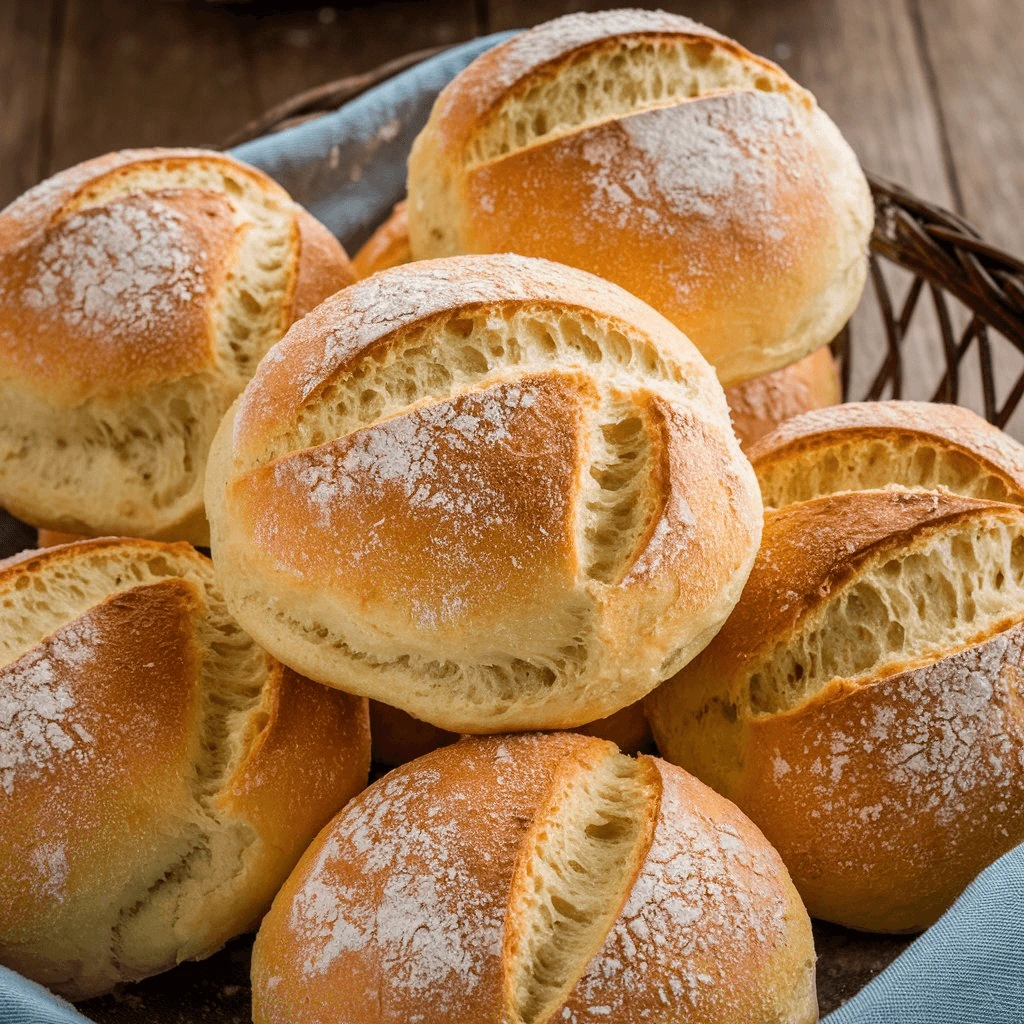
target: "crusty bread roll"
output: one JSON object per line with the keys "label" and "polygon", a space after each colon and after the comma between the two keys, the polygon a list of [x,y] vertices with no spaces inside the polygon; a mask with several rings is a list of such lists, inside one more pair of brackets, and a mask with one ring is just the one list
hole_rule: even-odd
{"label": "crusty bread roll", "polygon": [[506,255],[419,262],[381,272],[341,292],[294,326],[267,358],[220,429],[210,455],[207,496],[215,564],[230,607],[246,629],[283,662],[322,682],[377,699],[450,731],[475,733],[578,726],[602,718],[641,698],[707,644],[736,602],[756,551],[763,518],[756,480],[732,433],[725,398],[710,366],[675,327],[633,296],[588,274],[539,260]]}
{"label": "crusty bread roll", "polygon": [[359,250],[353,259],[353,266],[358,277],[365,278],[378,271],[410,262],[411,256],[408,227],[407,203],[402,201],[397,203],[388,219],[382,224]]}
{"label": "crusty bread roll", "polygon": [[629,759],[605,741],[562,733],[464,740],[397,769],[365,791],[323,831],[282,889],[258,933],[252,960],[253,1018],[256,1024],[334,1024],[342,1006],[346,1024],[449,1024],[455,1022],[654,1024],[808,1023],[817,1021],[811,925],[776,851],[735,807],[684,772],[656,758]]}
{"label": "crusty bread roll", "polygon": [[[393,766],[404,764],[440,747],[455,742],[459,735],[421,721],[398,709],[377,701],[369,701],[373,757],[374,761]],[[646,750],[653,742],[641,700],[597,721],[580,727],[573,731],[611,741],[624,753],[633,755]]]}
{"label": "crusty bread roll", "polygon": [[791,364],[831,340],[850,317],[863,287],[873,207],[866,181],[851,150],[811,95],[773,64],[687,18],[654,11],[627,10],[566,16],[536,27],[480,56],[442,91],[410,154],[408,186],[411,251],[416,260],[462,253],[510,251],[557,260],[613,280],[661,311],[694,341],[728,386]]}
{"label": "crusty bread roll", "polygon": [[726,389],[726,397],[730,410],[734,429],[745,452],[757,441],[791,418],[807,411],[834,405],[842,401],[841,385],[837,365],[828,348],[824,346],[794,364]]}
{"label": "crusty bread roll", "polygon": [[309,682],[270,659],[232,620],[214,581],[211,563],[186,544],[107,539],[26,553],[0,565],[0,599],[5,610],[0,645],[0,962],[72,998],[86,997],[215,951],[230,937],[254,925],[310,840],[331,816],[367,783],[369,742],[366,702]]}
{"label": "crusty bread roll", "polygon": [[266,175],[225,155],[197,150],[154,149],[119,152],[78,165],[35,187],[0,213],[0,502],[16,516],[38,527],[89,535],[120,534],[209,542],[201,501],[206,455],[218,423],[264,354],[294,320],[355,277],[339,243]]}
{"label": "crusty bread roll", "polygon": [[956,405],[903,401],[849,403],[793,418],[751,448],[749,453],[760,483],[766,506],[775,507],[838,491],[877,488],[891,484],[946,490],[959,494],[1024,505],[1024,447],[970,410]]}
{"label": "crusty bread roll", "polygon": [[916,931],[933,923],[980,870],[1024,837],[1024,509],[951,494],[891,489],[829,495],[767,514],[762,548],[740,603],[711,646],[648,700],[647,711],[662,753],[738,804],[777,846],[812,916],[871,931]]}

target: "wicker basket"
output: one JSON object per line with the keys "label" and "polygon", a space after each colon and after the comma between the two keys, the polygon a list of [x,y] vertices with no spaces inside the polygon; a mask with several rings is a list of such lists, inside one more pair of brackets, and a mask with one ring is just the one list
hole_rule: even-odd
{"label": "wicker basket", "polygon": [[[894,184],[868,174],[877,214],[871,242],[870,276],[872,285],[853,320],[833,343],[833,351],[840,360],[844,396],[848,399],[914,398],[970,405],[999,427],[1006,428],[1024,393],[1024,262],[986,243],[977,231],[960,216],[921,199]],[[364,74],[346,78],[309,90],[272,108],[224,143],[228,147],[299,124],[330,112],[374,86],[438,52],[437,48],[413,53]],[[1014,432],[1024,436],[1024,408],[1020,425]],[[905,373],[908,364],[914,366],[913,376]]]}

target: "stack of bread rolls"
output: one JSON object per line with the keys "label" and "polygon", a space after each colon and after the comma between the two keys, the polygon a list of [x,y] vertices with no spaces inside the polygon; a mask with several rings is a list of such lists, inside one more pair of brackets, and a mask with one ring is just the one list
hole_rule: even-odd
{"label": "stack of bread rolls", "polygon": [[[967,411],[908,403],[843,405],[829,344],[848,319],[863,286],[872,202],[854,155],[812,96],[778,68],[704,26],[662,12],[624,11],[557,19],[483,54],[442,92],[409,160],[408,199],[354,258],[268,177],[222,154],[171,149],[117,153],[58,174],[0,213],[0,503],[40,529],[41,548],[0,565],[0,962],[78,999],[210,953],[262,919],[253,957],[253,1017],[259,1024],[422,1021],[606,1024],[816,1021],[811,914],[859,928],[907,932],[930,925],[977,871],[1024,835],[1024,731],[1020,634],[1024,621],[1024,449]],[[396,768],[363,792],[373,755]]]}

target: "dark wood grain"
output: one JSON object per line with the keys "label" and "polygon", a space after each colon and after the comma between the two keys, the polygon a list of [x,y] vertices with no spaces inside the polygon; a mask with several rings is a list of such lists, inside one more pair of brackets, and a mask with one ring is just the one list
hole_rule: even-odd
{"label": "dark wood grain", "polygon": [[[990,242],[1019,255],[1024,255],[1024,119],[1021,106],[1024,93],[1024,0],[907,0],[917,20],[917,26],[936,101],[937,110],[948,139],[948,155],[962,211]],[[1004,344],[993,345],[994,379],[997,401],[1002,401],[1024,368],[1024,357]],[[980,376],[971,358],[967,378],[970,405],[976,408],[981,398]],[[1024,408],[1009,421],[1006,430],[1017,437],[1024,437]]]}
{"label": "dark wood grain", "polygon": [[242,28],[237,15],[224,8],[210,8],[174,3],[129,3],[124,0],[69,0],[59,70],[56,82],[53,150],[50,171],[61,169],[89,157],[126,146],[214,144],[257,113],[258,101],[245,58]]}
{"label": "dark wood grain", "polygon": [[1024,257],[1024,45],[1024,0],[911,0],[918,11],[925,50],[932,67],[939,106],[948,137],[964,214],[995,244]]}
{"label": "dark wood grain", "polygon": [[473,0],[428,0],[421,2],[371,4],[339,10],[330,8],[240,17],[247,29],[247,46],[261,109],[267,108],[295,94],[328,81],[369,70],[389,60],[430,46],[451,44],[468,39],[484,30]]}
{"label": "dark wood grain", "polygon": [[35,182],[40,177],[40,166],[45,158],[48,72],[54,55],[51,48],[51,36],[56,4],[63,0],[5,0],[0,6],[0,209]]}

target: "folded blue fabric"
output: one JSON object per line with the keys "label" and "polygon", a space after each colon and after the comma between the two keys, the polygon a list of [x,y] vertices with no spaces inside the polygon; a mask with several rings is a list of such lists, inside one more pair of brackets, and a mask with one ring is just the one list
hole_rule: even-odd
{"label": "folded blue fabric", "polygon": [[[405,160],[413,139],[425,122],[437,92],[478,54],[510,35],[505,33],[482,38],[444,52],[361,96],[336,113],[282,133],[237,147],[235,155],[269,172],[354,251],[405,192]],[[943,918],[860,993],[826,1019],[822,1024],[1024,1024],[1024,845],[1011,852],[981,874]],[[0,1024],[81,1024],[87,1018],[40,987],[0,967]]]}
{"label": "folded blue fabric", "polygon": [[278,181],[338,237],[352,254],[406,193],[406,160],[414,139],[427,120],[436,94],[461,70],[477,56],[515,33],[505,32],[482,37],[443,52],[362,95],[338,111],[292,129],[238,146],[232,154],[264,170]]}
{"label": "folded blue fabric", "polygon": [[88,1024],[87,1018],[77,1012],[71,1004],[51,993],[43,987],[0,965],[0,1024],[84,1024]]}
{"label": "folded blue fabric", "polygon": [[912,944],[899,958],[852,999],[826,1018],[824,1024],[1024,1024],[1024,846],[1018,846],[980,874],[953,906],[933,927]]}

